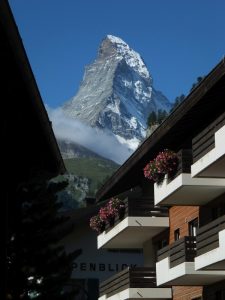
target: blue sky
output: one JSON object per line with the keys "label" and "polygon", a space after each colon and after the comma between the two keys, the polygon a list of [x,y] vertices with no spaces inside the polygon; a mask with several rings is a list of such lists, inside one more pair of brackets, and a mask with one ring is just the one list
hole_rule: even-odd
{"label": "blue sky", "polygon": [[192,84],[198,76],[207,74],[223,57],[225,53],[225,25],[224,21],[225,11],[225,0],[114,0],[9,0],[17,24],[44,102],[53,108],[59,106],[74,95],[77,91],[84,73],[84,67],[95,59],[100,42],[108,33],[120,37],[142,56],[153,78],[155,88],[162,91],[171,101],[182,93],[187,94]]}

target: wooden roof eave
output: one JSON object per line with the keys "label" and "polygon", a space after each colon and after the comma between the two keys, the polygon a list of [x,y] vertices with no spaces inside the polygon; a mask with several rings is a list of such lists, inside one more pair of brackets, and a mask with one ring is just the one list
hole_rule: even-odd
{"label": "wooden roof eave", "polygon": [[52,154],[53,159],[55,162],[55,169],[52,175],[54,176],[65,173],[66,169],[54,134],[47,112],[45,108],[33,73],[21,38],[16,24],[9,5],[7,0],[2,0],[0,3],[0,22],[6,34],[11,45],[11,48],[21,74],[21,79],[26,83],[26,87],[29,93],[31,101],[40,122],[40,125],[46,137],[46,140],[48,144],[49,150]]}

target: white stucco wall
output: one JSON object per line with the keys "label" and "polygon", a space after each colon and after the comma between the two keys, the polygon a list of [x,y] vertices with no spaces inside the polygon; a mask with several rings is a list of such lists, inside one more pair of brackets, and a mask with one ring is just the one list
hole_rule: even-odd
{"label": "white stucco wall", "polygon": [[80,224],[80,226],[75,226],[73,233],[64,240],[67,252],[77,249],[81,248],[83,252],[74,262],[74,266],[73,277],[81,279],[94,278],[98,279],[101,281],[106,279],[128,266],[143,266],[144,262],[143,253],[116,252],[110,252],[104,249],[97,250],[97,234],[92,230],[90,228],[88,223],[84,224]]}

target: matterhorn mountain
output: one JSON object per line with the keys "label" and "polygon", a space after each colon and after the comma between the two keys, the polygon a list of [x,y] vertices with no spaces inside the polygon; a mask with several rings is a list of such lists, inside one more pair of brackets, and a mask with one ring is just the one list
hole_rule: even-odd
{"label": "matterhorn mountain", "polygon": [[135,150],[140,142],[146,137],[146,124],[149,113],[153,111],[164,110],[168,112],[172,106],[168,99],[160,92],[153,89],[153,80],[143,60],[139,54],[129,47],[121,38],[110,35],[107,35],[103,40],[99,48],[97,57],[94,62],[85,68],[85,73],[77,94],[64,104],[62,108],[65,115],[87,124],[95,128],[103,130],[113,134],[118,140],[122,144],[128,145],[130,149]]}

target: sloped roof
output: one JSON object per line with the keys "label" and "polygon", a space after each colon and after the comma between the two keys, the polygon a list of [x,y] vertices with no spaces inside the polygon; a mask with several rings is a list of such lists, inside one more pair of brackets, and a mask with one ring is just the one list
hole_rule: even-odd
{"label": "sloped roof", "polygon": [[[6,125],[7,135],[12,135],[6,140],[10,143],[9,147],[14,143],[9,140],[15,138],[15,146],[21,147],[21,155],[24,150],[21,145],[23,141],[27,140],[26,148],[30,139],[31,151],[33,151],[34,159],[39,156],[46,156],[45,161],[40,157],[39,160],[43,162],[43,168],[47,167],[48,171],[55,175],[65,172],[65,168],[52,127],[45,108],[33,73],[16,24],[7,0],[0,0],[0,45],[2,82],[1,95],[4,100],[4,116]],[[32,135],[32,130],[34,130],[33,134],[40,135],[35,139]],[[18,135],[23,136],[20,143]],[[30,135],[25,131],[30,131]],[[18,157],[18,160],[22,158]]]}

